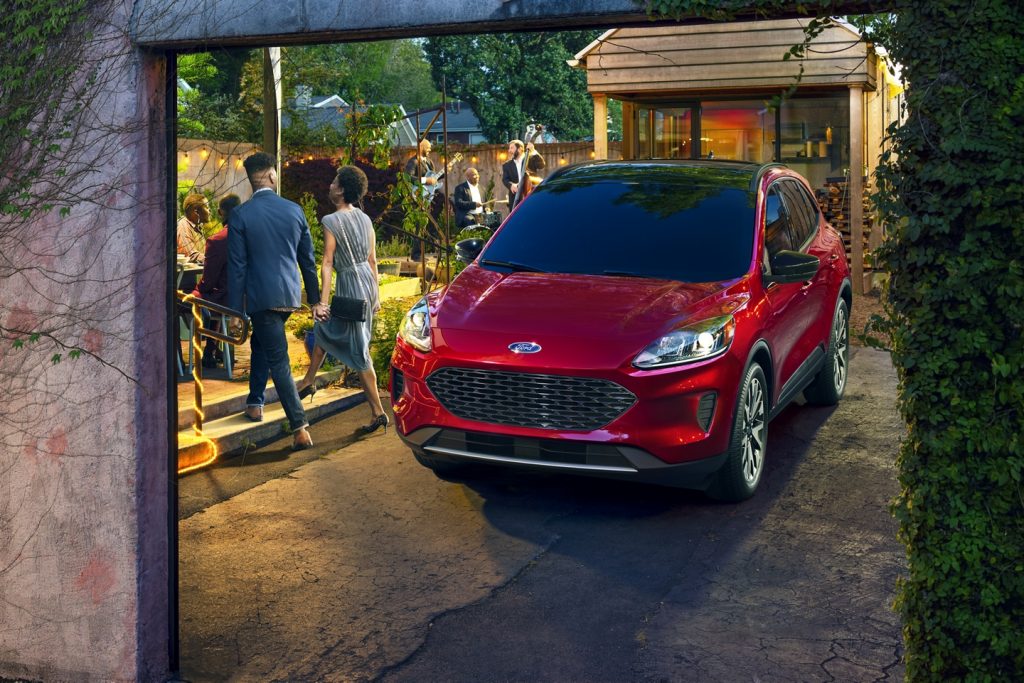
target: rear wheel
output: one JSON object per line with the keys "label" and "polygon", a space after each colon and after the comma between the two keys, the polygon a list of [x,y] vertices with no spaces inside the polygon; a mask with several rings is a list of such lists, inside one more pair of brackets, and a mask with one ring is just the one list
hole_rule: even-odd
{"label": "rear wheel", "polygon": [[759,483],[763,469],[767,437],[767,408],[768,404],[767,385],[763,371],[759,365],[753,364],[747,369],[740,387],[737,407],[725,464],[719,471],[715,483],[708,491],[709,496],[723,501],[736,502],[749,498],[755,491]]}
{"label": "rear wheel", "polygon": [[848,308],[845,300],[840,297],[836,306],[824,365],[812,381],[804,390],[804,396],[809,404],[825,406],[837,405],[844,392],[848,375],[849,349],[849,325]]}

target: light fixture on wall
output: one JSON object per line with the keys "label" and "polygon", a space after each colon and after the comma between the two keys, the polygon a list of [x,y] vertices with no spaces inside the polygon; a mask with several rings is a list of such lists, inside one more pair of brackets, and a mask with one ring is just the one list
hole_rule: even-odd
{"label": "light fixture on wall", "polygon": [[500,152],[498,155],[498,159],[503,162],[507,160],[508,156],[506,152]]}
{"label": "light fixture on wall", "polygon": [[564,154],[562,154],[559,161],[560,165],[565,165],[568,163],[566,158],[565,158]]}
{"label": "light fixture on wall", "polygon": [[201,159],[205,160],[209,157],[209,152],[205,147],[200,149],[200,155]]}
{"label": "light fixture on wall", "polygon": [[592,150],[590,152],[590,157],[591,159],[595,159],[596,157],[596,151]]}
{"label": "light fixture on wall", "polygon": [[236,161],[235,164],[235,168],[238,169],[242,169],[243,167],[243,160],[240,156]]}

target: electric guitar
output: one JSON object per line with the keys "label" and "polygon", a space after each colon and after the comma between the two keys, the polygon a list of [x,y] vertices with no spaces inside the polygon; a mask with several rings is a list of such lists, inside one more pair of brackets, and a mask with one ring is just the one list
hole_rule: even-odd
{"label": "electric guitar", "polygon": [[431,185],[422,185],[423,196],[428,199],[432,199],[434,194],[442,185],[441,181],[454,165],[459,162],[464,158],[462,152],[455,152],[444,165],[443,170],[428,173],[423,177],[435,179],[435,183]]}

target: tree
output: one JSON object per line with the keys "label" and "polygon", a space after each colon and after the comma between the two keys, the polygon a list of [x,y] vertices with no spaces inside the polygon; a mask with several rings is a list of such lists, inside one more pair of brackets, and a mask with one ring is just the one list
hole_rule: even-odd
{"label": "tree", "polygon": [[502,142],[522,135],[530,122],[542,123],[552,133],[562,139],[582,139],[592,134],[593,105],[587,93],[585,72],[570,68],[566,61],[597,36],[597,32],[571,32],[521,33],[427,38],[424,49],[431,66],[435,84],[440,84],[443,76],[449,94],[468,103],[479,118],[484,133],[491,142]]}

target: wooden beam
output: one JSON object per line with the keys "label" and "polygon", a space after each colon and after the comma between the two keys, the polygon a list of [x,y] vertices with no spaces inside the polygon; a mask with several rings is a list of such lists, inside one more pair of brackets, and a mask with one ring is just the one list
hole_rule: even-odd
{"label": "wooden beam", "polygon": [[594,147],[595,159],[604,160],[608,158],[607,114],[607,95],[603,94],[593,93],[594,119]]}
{"label": "wooden beam", "polygon": [[850,211],[851,265],[851,273],[855,294],[863,294],[865,289],[863,266],[864,255],[863,244],[863,204],[864,188],[862,180],[865,168],[864,161],[864,142],[863,91],[860,85],[851,85],[849,92],[850,165],[848,186]]}

